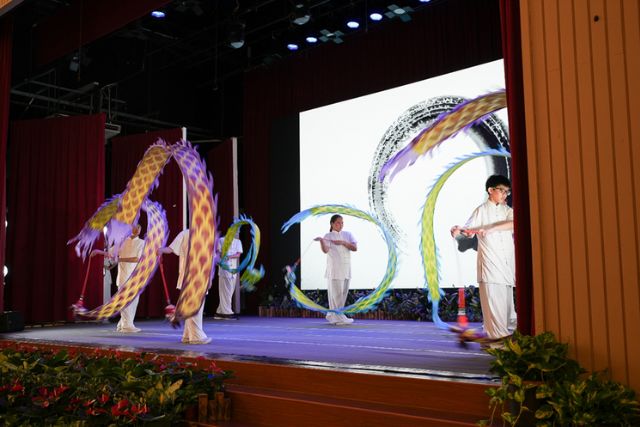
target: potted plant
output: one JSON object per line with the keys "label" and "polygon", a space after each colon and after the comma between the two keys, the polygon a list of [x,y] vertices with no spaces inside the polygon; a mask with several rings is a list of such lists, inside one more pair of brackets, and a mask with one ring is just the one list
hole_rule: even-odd
{"label": "potted plant", "polygon": [[491,370],[502,378],[499,386],[487,390],[492,410],[491,419],[481,421],[479,425],[492,425],[498,411],[503,425],[517,426],[605,426],[612,425],[633,426],[640,425],[640,405],[635,397],[635,392],[620,384],[604,378],[603,374],[591,374],[585,377],[585,371],[575,360],[568,358],[568,345],[557,342],[553,334],[548,332],[535,336],[527,336],[516,332],[499,347],[487,349],[487,352],[495,357],[491,364]]}
{"label": "potted plant", "polygon": [[584,370],[576,361],[568,357],[568,345],[558,342],[550,331],[536,336],[523,335],[516,331],[512,336],[504,341],[502,346],[485,350],[495,358],[491,363],[491,371],[501,377],[501,384],[496,388],[487,389],[487,393],[490,397],[490,405],[492,409],[491,419],[483,421],[480,425],[489,425],[495,418],[496,412],[500,410],[500,415],[504,423],[513,426],[536,425],[537,411],[545,411],[549,409],[542,406],[544,402],[537,393],[539,386],[575,381]]}

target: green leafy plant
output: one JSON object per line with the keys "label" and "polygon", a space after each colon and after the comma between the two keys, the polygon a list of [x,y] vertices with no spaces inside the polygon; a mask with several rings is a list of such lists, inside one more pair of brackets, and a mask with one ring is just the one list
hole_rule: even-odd
{"label": "green leafy plant", "polygon": [[224,380],[231,376],[231,372],[219,369],[213,362],[205,367],[199,367],[197,363],[179,360],[166,361],[154,356],[145,354],[135,355],[99,350],[89,353],[68,350],[52,351],[22,345],[17,347],[5,348],[0,352],[0,424],[20,426],[117,425],[141,425],[160,420],[169,425],[181,419],[186,408],[196,403],[199,394],[206,393],[212,398],[215,392],[224,390]]}
{"label": "green leafy plant", "polygon": [[[491,363],[491,371],[501,377],[500,387],[487,389],[487,393],[490,397],[490,403],[492,410],[491,421],[493,421],[498,410],[504,423],[514,426],[519,423],[532,424],[536,418],[535,414],[541,404],[536,393],[537,387],[542,384],[554,384],[560,382],[576,380],[583,371],[577,361],[568,358],[568,345],[558,342],[553,334],[548,332],[535,336],[529,336],[521,334],[516,331],[513,336],[503,342],[502,346],[485,350],[495,358]],[[480,425],[487,425],[490,421],[486,421]]]}
{"label": "green leafy plant", "polygon": [[568,357],[568,345],[558,342],[552,333],[546,332],[536,336],[527,336],[517,332],[500,346],[485,350],[495,358],[491,363],[491,371],[501,377],[501,384],[497,387],[488,389],[487,393],[490,397],[491,419],[481,421],[479,425],[494,425],[498,412],[503,425],[518,426],[534,425],[539,426],[627,425],[640,425],[639,408],[634,392],[618,383],[604,379],[601,374],[594,374],[584,377],[585,371],[578,362]]}
{"label": "green leafy plant", "polygon": [[572,382],[563,382],[548,386],[541,387],[538,391],[539,396],[546,399],[546,403],[540,408],[539,417],[541,424],[569,426],[587,426],[598,425],[635,426],[640,425],[640,405],[635,398],[635,392],[621,384],[610,380],[602,373],[593,373],[585,378]]}

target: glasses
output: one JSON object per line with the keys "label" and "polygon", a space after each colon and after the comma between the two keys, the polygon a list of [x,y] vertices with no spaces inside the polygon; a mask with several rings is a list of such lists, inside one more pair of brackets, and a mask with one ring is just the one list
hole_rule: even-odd
{"label": "glasses", "polygon": [[498,187],[493,187],[494,190],[498,190],[500,193],[505,194],[508,196],[511,195],[511,191],[510,189],[506,189]]}

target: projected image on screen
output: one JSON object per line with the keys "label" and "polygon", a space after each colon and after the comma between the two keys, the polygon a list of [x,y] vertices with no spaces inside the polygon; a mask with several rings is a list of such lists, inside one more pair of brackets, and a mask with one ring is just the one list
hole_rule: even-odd
{"label": "projected image on screen", "polygon": [[[371,212],[385,224],[397,240],[399,253],[398,274],[392,285],[396,288],[422,288],[425,282],[419,248],[421,228],[419,223],[427,193],[435,179],[458,157],[490,148],[508,148],[507,111],[502,109],[471,128],[461,132],[436,149],[433,155],[420,158],[415,165],[400,172],[391,183],[378,181],[377,176],[384,163],[441,114],[466,101],[504,87],[503,64],[500,60],[362,97],[300,113],[300,210],[323,204],[346,204]],[[471,248],[462,252],[448,233],[452,225],[464,225],[473,210],[487,199],[484,184],[487,177],[497,173],[510,177],[510,164],[504,157],[481,157],[464,165],[446,182],[437,201],[434,220],[435,240],[439,250],[441,283],[444,288],[476,285],[476,251]],[[370,223],[345,216],[344,229],[351,232],[358,242],[358,251],[351,255],[352,269],[351,289],[371,289],[376,287],[384,274],[387,263],[386,245],[379,231]],[[326,257],[313,239],[329,232],[329,216],[308,218],[301,225],[301,251],[303,258],[301,289],[326,289],[325,269]]]}

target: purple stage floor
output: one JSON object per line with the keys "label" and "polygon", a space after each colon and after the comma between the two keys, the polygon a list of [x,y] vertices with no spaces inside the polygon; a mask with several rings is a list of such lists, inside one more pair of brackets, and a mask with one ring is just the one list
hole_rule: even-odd
{"label": "purple stage floor", "polygon": [[84,323],[28,328],[21,332],[7,333],[0,337],[13,340],[164,353],[170,354],[203,355],[209,358],[295,365],[300,366],[395,375],[435,377],[475,382],[496,381],[489,371],[490,356],[481,350],[477,344],[471,344],[465,349],[458,345],[455,335],[437,328],[430,322],[359,320],[349,326],[332,326],[322,319],[243,317],[235,321],[204,319],[204,330],[213,340],[207,345],[185,345],[180,342],[182,330],[173,330],[167,322],[158,320],[135,321],[142,331],[134,334],[115,333],[115,323]]}

